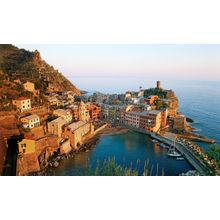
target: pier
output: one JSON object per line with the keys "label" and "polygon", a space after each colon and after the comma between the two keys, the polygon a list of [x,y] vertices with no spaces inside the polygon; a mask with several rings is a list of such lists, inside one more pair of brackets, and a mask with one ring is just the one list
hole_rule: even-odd
{"label": "pier", "polygon": [[[196,156],[194,152],[193,152],[189,149],[183,144],[179,143],[176,143],[175,146],[176,148],[185,158],[200,174],[201,175],[206,175],[206,171],[207,169],[205,164]],[[172,146],[174,145],[173,140],[171,139],[166,138],[152,133],[153,134],[150,134],[151,137],[159,141],[169,145]]]}
{"label": "pier", "polygon": [[[191,165],[198,171],[200,175],[204,176],[206,175],[207,167],[195,153],[189,149],[183,144],[179,143],[175,143],[175,147]],[[149,132],[135,128],[129,126],[125,126],[131,130],[148,135],[157,140],[168,145],[173,146],[174,144],[173,138],[171,136],[170,138],[164,137],[160,135],[157,135],[154,133]],[[174,134],[173,134],[174,136],[176,135]]]}

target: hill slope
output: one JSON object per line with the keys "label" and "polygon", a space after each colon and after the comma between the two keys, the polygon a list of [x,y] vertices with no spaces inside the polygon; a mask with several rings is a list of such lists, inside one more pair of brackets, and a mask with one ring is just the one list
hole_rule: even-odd
{"label": "hill slope", "polygon": [[41,92],[46,92],[48,89],[54,91],[66,91],[70,90],[74,92],[78,95],[80,95],[80,91],[67,79],[57,70],[56,70],[42,59],[38,51],[31,52],[24,49],[20,49],[12,45],[8,44],[0,44],[0,75],[1,79],[6,78],[4,79],[14,80],[19,79],[23,83],[29,81],[35,83],[36,88],[41,90]]}

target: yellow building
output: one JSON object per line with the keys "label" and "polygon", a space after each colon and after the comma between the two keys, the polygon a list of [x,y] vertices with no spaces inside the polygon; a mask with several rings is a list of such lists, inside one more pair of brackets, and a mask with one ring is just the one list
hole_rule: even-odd
{"label": "yellow building", "polygon": [[23,86],[25,90],[30,92],[33,93],[34,96],[37,97],[39,96],[40,92],[40,90],[36,90],[35,88],[35,84],[31,82],[27,81],[27,82],[23,84]]}
{"label": "yellow building", "polygon": [[22,141],[18,143],[19,154],[24,154],[35,153],[35,147],[36,143],[35,140],[27,139],[23,139]]}
{"label": "yellow building", "polygon": [[57,109],[53,111],[53,114],[56,116],[63,118],[66,122],[66,123],[70,123],[72,121],[73,117],[70,111],[63,109]]}
{"label": "yellow building", "polygon": [[23,85],[25,90],[30,92],[34,92],[35,91],[35,87],[34,83],[32,83],[28,81],[29,82],[24,83]]}
{"label": "yellow building", "polygon": [[89,135],[90,135],[94,133],[94,127],[91,122],[79,121],[71,124],[64,128],[63,138],[67,138],[70,140],[70,144],[72,148],[76,148],[83,143],[84,139]]}
{"label": "yellow building", "polygon": [[110,120],[115,120],[116,119],[116,115],[117,111],[115,107],[110,107],[108,111],[108,116]]}
{"label": "yellow building", "polygon": [[48,123],[48,132],[49,134],[58,135],[56,136],[61,137],[62,131],[63,126],[66,124],[66,120],[61,117],[58,118]]}

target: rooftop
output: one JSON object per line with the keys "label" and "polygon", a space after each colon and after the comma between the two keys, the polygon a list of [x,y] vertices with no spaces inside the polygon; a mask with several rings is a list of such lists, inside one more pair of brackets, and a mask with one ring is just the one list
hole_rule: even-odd
{"label": "rooftop", "polygon": [[161,112],[159,110],[152,110],[147,113],[149,114],[157,115]]}
{"label": "rooftop", "polygon": [[69,125],[68,128],[69,128],[73,131],[84,125],[88,123],[89,122],[81,121],[77,121],[79,122],[75,122]]}
{"label": "rooftop", "polygon": [[24,97],[20,97],[15,100],[18,100],[20,101],[25,100],[30,100],[30,98]]}
{"label": "rooftop", "polygon": [[66,110],[62,109],[57,109],[53,111],[53,114],[57,114],[66,115],[70,113]]}
{"label": "rooftop", "polygon": [[63,124],[63,126],[66,122],[65,119],[64,119],[61,117],[58,118],[53,120],[54,121],[48,122],[51,123],[56,123]]}
{"label": "rooftop", "polygon": [[40,117],[39,116],[35,114],[30,115],[25,117],[21,117],[29,120],[35,119]]}

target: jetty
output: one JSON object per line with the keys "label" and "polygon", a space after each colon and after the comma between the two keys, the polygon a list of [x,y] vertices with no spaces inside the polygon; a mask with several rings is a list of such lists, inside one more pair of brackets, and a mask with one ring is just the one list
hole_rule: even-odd
{"label": "jetty", "polygon": [[[184,157],[200,174],[200,175],[205,176],[206,174],[207,168],[206,164],[204,164],[201,160],[194,152],[187,148],[184,144],[180,143],[175,143],[175,146],[176,148]],[[173,139],[171,139],[158,135],[151,133],[153,134],[150,134],[151,137],[159,141],[169,145],[172,146],[174,146],[174,142]]]}
{"label": "jetty", "polygon": [[[207,166],[193,151],[188,148],[182,143],[175,143],[175,147],[183,156],[199,173],[201,176],[205,176],[207,172]],[[174,146],[174,139],[176,136],[175,134],[171,133],[169,134],[173,134],[169,137],[168,135],[167,137],[163,136],[150,132],[135,128],[130,126],[125,126],[131,130],[148,135],[152,138],[157,140],[170,146]]]}

